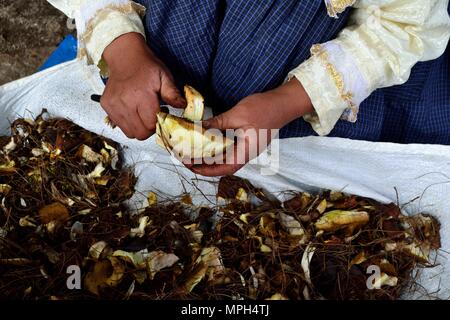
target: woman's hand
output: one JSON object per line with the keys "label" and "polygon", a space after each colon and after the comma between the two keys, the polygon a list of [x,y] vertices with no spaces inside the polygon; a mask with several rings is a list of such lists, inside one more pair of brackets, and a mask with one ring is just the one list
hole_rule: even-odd
{"label": "woman's hand", "polygon": [[156,115],[160,107],[160,98],[165,102],[175,107],[184,107],[186,103],[174,84],[173,77],[167,68],[153,53],[148,47],[143,37],[137,33],[128,33],[116,39],[105,49],[103,56],[110,69],[110,76],[100,102],[102,107],[107,113],[111,121],[121,129],[127,137],[145,140],[154,133],[156,124]]}
{"label": "woman's hand", "polygon": [[230,175],[235,173],[251,160],[256,157],[266,149],[270,143],[271,139],[277,135],[278,130],[290,122],[304,115],[313,111],[313,107],[309,98],[299,81],[294,79],[273,90],[263,93],[251,95],[240,102],[232,109],[216,117],[204,122],[205,128],[213,128],[222,130],[231,129],[235,129],[238,139],[232,152],[228,152],[225,158],[224,164],[219,164],[185,165],[195,173],[205,176],[219,176]]}

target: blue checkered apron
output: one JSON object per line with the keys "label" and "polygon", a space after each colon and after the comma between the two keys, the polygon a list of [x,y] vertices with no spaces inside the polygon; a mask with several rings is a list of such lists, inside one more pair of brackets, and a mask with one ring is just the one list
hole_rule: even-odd
{"label": "blue checkered apron", "polygon": [[[209,106],[214,106],[215,112],[221,112],[231,107],[248,95],[274,88],[283,82],[288,72],[310,56],[309,51],[312,45],[333,39],[346,24],[351,10],[345,11],[338,20],[328,17],[323,1],[314,0],[139,0],[146,8],[145,25],[149,45],[172,71],[180,86],[189,83],[204,93]],[[330,135],[363,140],[408,143],[416,142],[450,144],[450,70],[449,51],[438,60],[420,64],[415,67],[410,80],[406,85],[376,91],[361,105],[358,122],[353,124],[340,120]],[[282,137],[293,137],[315,135],[310,125],[300,118],[285,127],[281,133]]]}

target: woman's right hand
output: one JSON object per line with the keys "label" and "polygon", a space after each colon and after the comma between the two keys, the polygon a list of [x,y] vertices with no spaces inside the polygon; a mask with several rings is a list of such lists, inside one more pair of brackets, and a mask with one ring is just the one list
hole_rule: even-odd
{"label": "woman's right hand", "polygon": [[122,130],[127,137],[142,140],[149,138],[155,131],[156,125],[156,115],[160,108],[160,98],[169,105],[181,108],[185,107],[186,102],[174,84],[173,77],[168,69],[154,54],[147,45],[142,35],[135,33],[128,33],[117,38],[104,50],[103,57],[109,66],[110,76],[100,102],[112,122]]}

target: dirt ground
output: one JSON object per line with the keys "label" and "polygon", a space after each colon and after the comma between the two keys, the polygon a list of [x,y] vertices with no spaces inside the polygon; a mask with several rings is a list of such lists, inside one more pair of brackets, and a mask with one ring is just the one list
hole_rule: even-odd
{"label": "dirt ground", "polygon": [[72,33],[67,27],[67,18],[61,12],[54,8],[44,0],[0,0],[0,85],[5,83],[28,75],[34,73],[67,34]]}

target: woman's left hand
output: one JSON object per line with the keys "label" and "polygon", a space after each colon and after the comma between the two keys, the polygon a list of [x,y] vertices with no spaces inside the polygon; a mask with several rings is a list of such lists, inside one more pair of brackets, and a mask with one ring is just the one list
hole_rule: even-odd
{"label": "woman's left hand", "polygon": [[217,176],[232,175],[240,169],[247,163],[263,152],[269,146],[271,139],[278,135],[278,130],[290,122],[304,115],[313,111],[310,99],[305,91],[299,81],[294,79],[273,90],[252,95],[244,99],[234,107],[228,111],[202,123],[208,129],[217,129],[221,130],[234,129],[237,140],[232,151],[226,153],[223,163],[213,164],[185,165],[195,173],[204,176]]}

